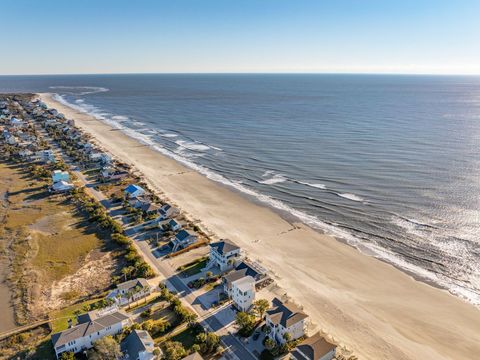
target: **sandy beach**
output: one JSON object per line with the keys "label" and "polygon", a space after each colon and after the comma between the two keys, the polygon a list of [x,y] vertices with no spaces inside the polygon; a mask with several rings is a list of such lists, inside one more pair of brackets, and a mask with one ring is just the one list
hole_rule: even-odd
{"label": "sandy beach", "polygon": [[321,234],[302,224],[292,224],[270,209],[256,204],[237,193],[212,181],[102,122],[86,114],[78,112],[52,99],[51,94],[41,94],[42,101],[75,120],[75,124],[93,136],[99,145],[119,159],[131,164],[143,174],[149,185],[163,194],[192,218],[200,220],[203,228],[221,238],[229,238],[239,244],[251,258],[256,259],[275,274],[275,280],[295,301],[301,305],[320,330],[331,335],[340,345],[345,345],[362,359],[477,359],[480,353],[480,310],[444,291],[415,280],[408,275],[388,264],[366,255],[328,235]]}

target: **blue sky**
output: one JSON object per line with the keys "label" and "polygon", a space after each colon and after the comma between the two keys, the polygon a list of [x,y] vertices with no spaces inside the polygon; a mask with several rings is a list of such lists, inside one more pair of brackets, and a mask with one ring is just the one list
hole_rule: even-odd
{"label": "blue sky", "polygon": [[155,0],[0,0],[0,8],[2,13],[1,36],[0,74],[188,72],[348,72],[373,73],[480,73],[480,0]]}

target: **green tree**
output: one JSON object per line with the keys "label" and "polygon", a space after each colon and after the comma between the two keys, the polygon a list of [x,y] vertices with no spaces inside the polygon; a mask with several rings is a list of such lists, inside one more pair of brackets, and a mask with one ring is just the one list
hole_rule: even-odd
{"label": "green tree", "polygon": [[65,352],[63,353],[62,353],[59,359],[62,360],[75,360],[75,356],[73,352]]}
{"label": "green tree", "polygon": [[255,321],[255,316],[245,312],[238,312],[236,316],[236,323],[240,328],[240,332],[239,330],[240,335],[245,336],[249,336],[251,332],[252,332],[256,322]]}
{"label": "green tree", "polygon": [[263,319],[263,316],[270,306],[268,300],[264,299],[259,299],[254,302],[254,304],[253,309],[260,319]]}
{"label": "green tree", "polygon": [[267,338],[265,341],[265,346],[268,350],[272,350],[276,345],[275,341],[270,338]]}
{"label": "green tree", "polygon": [[88,359],[97,360],[112,360],[121,359],[122,353],[120,349],[120,345],[116,342],[112,336],[106,336],[94,342],[92,350],[88,352]]}
{"label": "green tree", "polygon": [[164,355],[166,360],[179,360],[183,358],[187,355],[187,352],[183,346],[180,342],[172,341],[166,341],[164,345]]}

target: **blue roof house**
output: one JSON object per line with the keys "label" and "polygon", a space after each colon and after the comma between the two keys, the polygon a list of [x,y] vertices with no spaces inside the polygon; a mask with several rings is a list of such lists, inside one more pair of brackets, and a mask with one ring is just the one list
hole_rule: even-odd
{"label": "blue roof house", "polygon": [[145,190],[141,187],[137,185],[134,184],[130,184],[124,191],[124,192],[128,199],[129,198],[136,198],[145,194]]}

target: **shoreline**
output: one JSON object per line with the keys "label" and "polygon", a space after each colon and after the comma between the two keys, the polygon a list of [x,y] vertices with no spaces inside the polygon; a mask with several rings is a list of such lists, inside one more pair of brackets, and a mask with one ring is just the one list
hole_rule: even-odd
{"label": "shoreline", "polygon": [[49,94],[41,94],[42,100],[74,120],[76,125],[93,136],[94,140],[114,156],[135,166],[153,188],[163,194],[194,219],[199,219],[207,232],[229,238],[239,244],[254,259],[273,272],[276,282],[297,302],[303,305],[306,312],[322,331],[331,335],[362,358],[414,359],[419,358],[455,359],[472,358],[480,351],[480,312],[473,305],[466,303],[447,292],[416,280],[387,262],[365,255],[350,245],[298,223],[291,223],[271,209],[247,199],[238,193],[209,179],[143,144],[103,122],[55,101]]}

